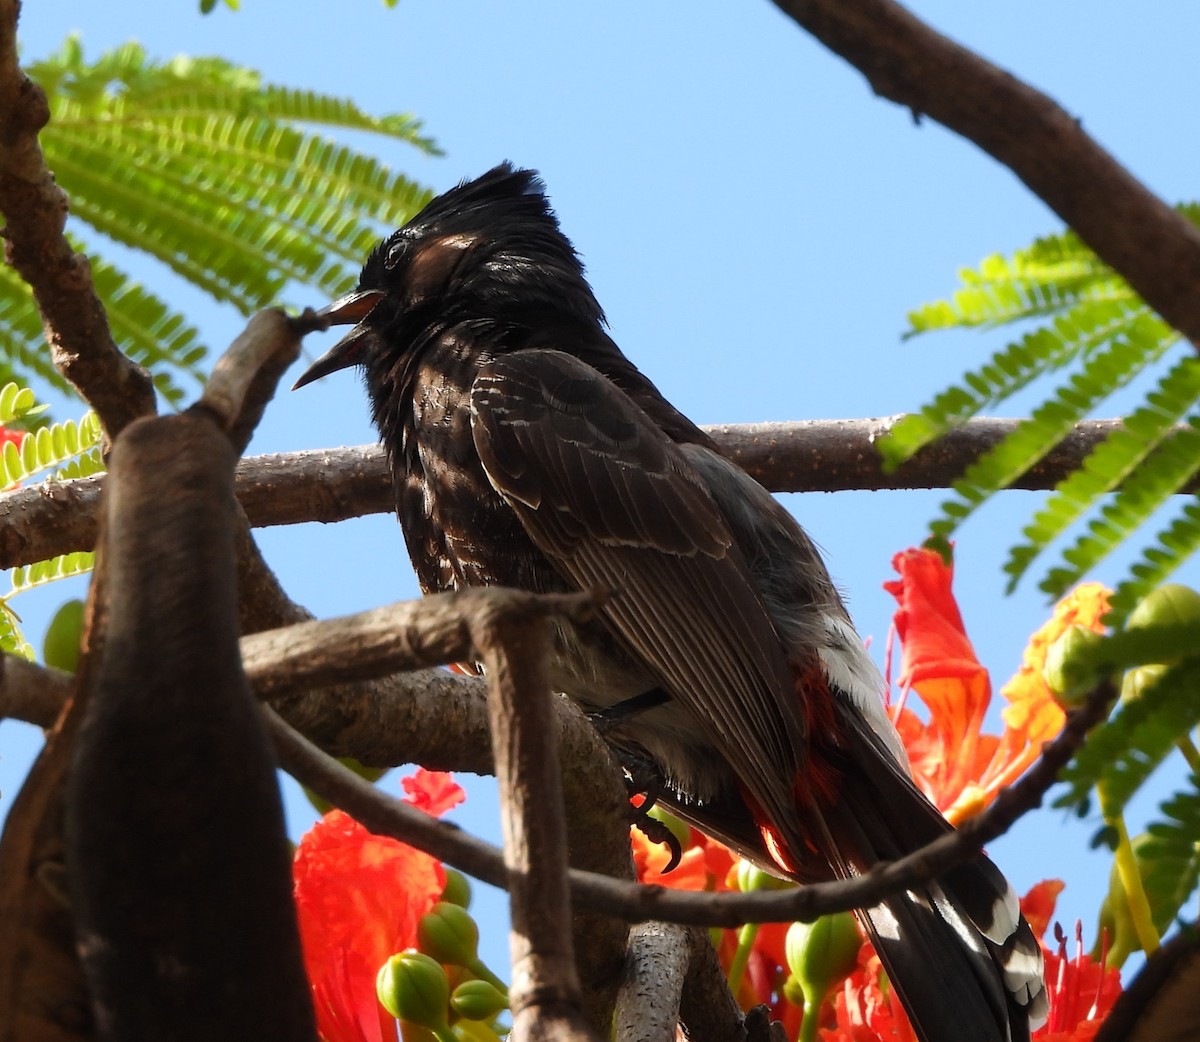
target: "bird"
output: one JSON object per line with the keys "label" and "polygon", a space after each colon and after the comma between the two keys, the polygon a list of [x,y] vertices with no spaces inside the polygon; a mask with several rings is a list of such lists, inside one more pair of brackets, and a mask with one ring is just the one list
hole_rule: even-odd
{"label": "bird", "polygon": [[[319,312],[331,324],[353,327],[298,378],[297,388],[344,368],[359,367],[394,482],[396,509],[418,582],[426,593],[499,585],[537,592],[608,591],[593,622],[556,624],[551,658],[552,684],[601,721],[606,738],[634,777],[660,779],[662,799],[683,818],[773,874],[803,883],[856,876],[944,835],[952,828],[912,781],[903,747],[883,705],[884,678],[866,651],[815,544],[787,510],[659,392],[614,342],[574,246],[562,231],[538,173],[504,163],[439,195],[370,253],[355,289]],[[1024,1042],[1048,1012],[1041,950],[1004,875],[982,854],[942,876],[857,913],[921,1042]]]}

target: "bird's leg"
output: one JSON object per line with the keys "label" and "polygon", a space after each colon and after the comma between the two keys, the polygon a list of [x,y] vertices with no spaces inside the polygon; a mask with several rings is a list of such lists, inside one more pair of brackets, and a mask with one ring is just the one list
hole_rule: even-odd
{"label": "bird's leg", "polygon": [[604,709],[588,713],[589,720],[602,735],[606,735],[612,730],[624,724],[642,713],[664,704],[670,700],[670,695],[661,688],[657,687],[614,704]]}

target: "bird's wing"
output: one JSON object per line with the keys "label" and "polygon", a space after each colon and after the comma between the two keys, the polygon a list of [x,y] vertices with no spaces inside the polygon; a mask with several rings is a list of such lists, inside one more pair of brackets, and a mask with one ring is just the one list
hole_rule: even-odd
{"label": "bird's wing", "polygon": [[538,349],[495,358],[476,379],[470,392],[474,441],[489,480],[517,514],[527,533],[565,578],[584,589],[598,588],[616,591],[602,609],[612,629],[672,697],[698,719],[769,820],[778,825],[794,818],[793,784],[804,757],[804,725],[787,662],[774,629],[719,508],[684,455],[618,387],[582,361],[560,352]]}

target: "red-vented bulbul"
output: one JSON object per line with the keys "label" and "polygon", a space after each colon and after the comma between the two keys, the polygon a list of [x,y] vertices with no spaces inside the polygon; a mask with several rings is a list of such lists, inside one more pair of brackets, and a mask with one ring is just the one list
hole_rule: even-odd
{"label": "red-vented bulbul", "polygon": [[[503,164],[437,198],[375,249],[364,266],[358,289],[325,309],[330,321],[354,326],[295,386],[355,364],[363,368],[375,423],[390,459],[399,516],[415,570],[425,592],[495,584],[537,591],[612,590],[596,624],[558,630],[553,665],[554,685],[592,711],[610,710],[606,735],[626,760],[658,771],[673,809],[751,860],[800,882],[852,876],[932,841],[951,828],[912,783],[903,748],[882,706],[883,685],[812,543],[789,513],[658,392],[607,336],[603,313],[534,173]],[[1040,949],[1005,878],[982,856],[920,889],[894,895],[859,915],[922,1042],[1025,1041],[1047,1010]]]}

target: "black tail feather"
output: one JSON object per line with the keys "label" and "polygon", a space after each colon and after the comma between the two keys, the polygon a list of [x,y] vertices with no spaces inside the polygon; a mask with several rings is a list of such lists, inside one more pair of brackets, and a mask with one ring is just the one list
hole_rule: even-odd
{"label": "black tail feather", "polygon": [[[1048,1012],[1040,945],[1020,912],[1017,896],[999,870],[982,854],[920,889],[897,894],[878,907],[866,911],[860,916],[917,1032],[923,1042],[1026,1042]],[[863,871],[879,860],[894,860],[952,830],[950,826],[873,736],[857,731],[860,747],[850,749],[855,769],[847,771],[841,796],[845,811],[830,821],[835,841],[851,870]]]}

